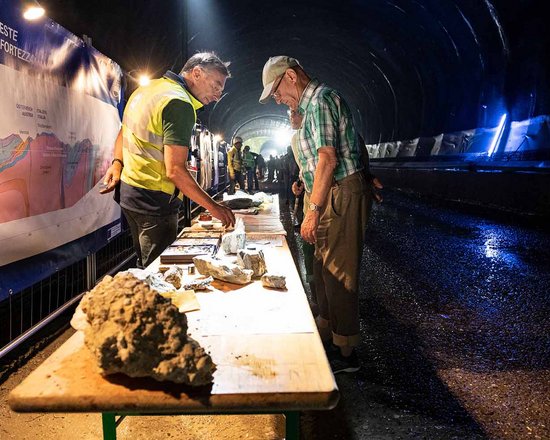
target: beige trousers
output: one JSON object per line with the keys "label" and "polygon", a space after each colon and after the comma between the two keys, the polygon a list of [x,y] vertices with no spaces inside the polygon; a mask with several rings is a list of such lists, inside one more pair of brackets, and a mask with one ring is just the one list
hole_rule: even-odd
{"label": "beige trousers", "polygon": [[359,274],[365,231],[372,203],[372,194],[361,171],[334,183],[331,188],[321,215],[317,235],[313,270],[320,315],[317,323],[319,327],[330,327],[333,335],[333,343],[338,346],[355,346],[359,344],[358,288]]}

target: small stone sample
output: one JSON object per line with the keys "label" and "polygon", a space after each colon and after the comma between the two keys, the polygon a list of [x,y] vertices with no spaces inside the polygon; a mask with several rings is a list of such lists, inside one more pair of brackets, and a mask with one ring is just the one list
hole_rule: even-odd
{"label": "small stone sample", "polygon": [[246,235],[244,230],[236,230],[222,236],[222,248],[225,254],[234,254],[245,247],[246,243]]}
{"label": "small stone sample", "polygon": [[209,276],[205,278],[198,278],[188,282],[183,283],[181,288],[184,290],[206,290],[213,280],[213,276]]}
{"label": "small stone sample", "polygon": [[286,278],[284,275],[271,273],[266,273],[261,277],[261,281],[263,286],[277,289],[286,289]]}
{"label": "small stone sample", "polygon": [[171,266],[163,275],[165,281],[173,285],[176,289],[180,289],[182,285],[182,278],[184,275],[184,271],[181,267],[175,266]]}
{"label": "small stone sample", "polygon": [[255,250],[243,249],[238,251],[237,256],[237,264],[246,269],[252,269],[254,277],[259,277],[266,273],[267,269],[264,255],[261,250]]}
{"label": "small stone sample", "polygon": [[113,277],[107,276],[93,289],[85,294],[79,306],[80,312],[85,314],[88,325],[84,327],[85,344],[94,355],[102,374],[123,373],[131,377],[140,377],[149,376],[159,381],[170,381],[196,386],[210,384],[213,379],[213,372],[217,369],[211,358],[197,342],[187,336],[187,319],[185,314],[179,312],[169,299],[164,298],[144,281],[127,272],[122,272]]}
{"label": "small stone sample", "polygon": [[153,289],[158,292],[163,293],[174,291],[174,286],[166,281],[165,281],[163,273],[153,273],[143,269],[131,268],[125,272],[133,275],[138,279],[146,283]]}
{"label": "small stone sample", "polygon": [[229,282],[239,284],[246,284],[250,282],[254,271],[247,269],[242,269],[237,265],[233,263],[227,262],[208,256],[201,256],[193,257],[193,261],[200,274],[207,276],[213,276],[214,278]]}

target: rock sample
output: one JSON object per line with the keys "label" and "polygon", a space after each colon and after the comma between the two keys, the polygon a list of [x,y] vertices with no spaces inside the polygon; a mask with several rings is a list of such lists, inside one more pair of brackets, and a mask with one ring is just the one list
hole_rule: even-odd
{"label": "rock sample", "polygon": [[239,231],[235,230],[222,236],[222,248],[225,254],[234,254],[245,247],[246,243],[246,235],[244,231]]}
{"label": "rock sample", "polygon": [[205,278],[198,278],[191,281],[185,282],[182,284],[181,288],[184,290],[206,290],[209,286],[213,280],[213,276],[209,276]]}
{"label": "rock sample", "polygon": [[245,248],[246,242],[246,236],[244,224],[242,218],[238,218],[236,222],[234,231],[233,231],[222,236],[222,249],[225,254],[235,254],[239,250]]}
{"label": "rock sample", "polygon": [[266,273],[261,277],[261,281],[263,286],[277,289],[286,289],[286,278],[283,274]]}
{"label": "rock sample", "polygon": [[174,291],[174,287],[170,282],[165,281],[163,273],[153,273],[143,269],[131,268],[124,272],[120,273],[128,273],[134,276],[139,280],[143,281],[149,285],[153,289],[158,292],[163,293]]}
{"label": "rock sample", "polygon": [[85,315],[89,326],[84,327],[85,343],[95,356],[102,374],[123,373],[131,377],[142,377],[149,376],[159,381],[170,381],[195,386],[211,384],[216,367],[211,358],[197,342],[187,336],[187,318],[169,300],[164,298],[143,281],[128,272],[122,272],[113,277],[107,276],[93,289],[84,296],[79,306]]}
{"label": "rock sample", "polygon": [[266,273],[267,269],[264,255],[261,250],[256,250],[242,249],[237,252],[237,264],[243,268],[253,270],[253,277],[259,277]]}
{"label": "rock sample", "polygon": [[184,276],[184,272],[183,268],[176,266],[171,266],[167,271],[163,273],[164,280],[169,283],[173,285],[176,289],[180,289],[182,285],[182,277]]}
{"label": "rock sample", "polygon": [[193,261],[200,274],[207,276],[212,276],[217,279],[237,284],[246,284],[250,282],[254,271],[247,269],[242,269],[237,265],[233,263],[227,262],[208,256],[198,256],[193,258]]}

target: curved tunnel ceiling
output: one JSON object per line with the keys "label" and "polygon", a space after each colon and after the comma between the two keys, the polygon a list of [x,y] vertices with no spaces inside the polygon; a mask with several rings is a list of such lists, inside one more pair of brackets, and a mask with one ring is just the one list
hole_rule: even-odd
{"label": "curved tunnel ceiling", "polygon": [[[228,140],[241,128],[246,126],[250,137],[265,130],[268,119],[287,118],[285,106],[259,104],[262,66],[270,56],[284,54],[298,58],[307,72],[339,90],[348,101],[360,130],[368,143],[405,139],[483,126],[495,126],[503,112],[509,112],[515,120],[549,113],[548,58],[549,39],[544,18],[542,0],[317,0],[265,2],[254,0],[175,0],[163,2],[163,7],[142,0],[111,2],[99,0],[92,5],[83,5],[74,0],[74,10],[49,15],[77,34],[88,33],[94,40],[94,45],[128,70],[137,68],[141,54],[159,75],[167,68],[181,69],[181,40],[185,38],[188,55],[200,50],[215,50],[223,60],[231,61],[232,78],[228,80],[223,99],[200,114],[200,119],[213,132],[222,134]],[[179,8],[184,3],[188,26],[182,29]],[[45,5],[68,7],[62,0],[44,0]]]}

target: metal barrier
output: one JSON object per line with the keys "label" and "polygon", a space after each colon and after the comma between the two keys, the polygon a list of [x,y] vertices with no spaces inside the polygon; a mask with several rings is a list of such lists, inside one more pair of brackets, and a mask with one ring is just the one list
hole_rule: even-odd
{"label": "metal barrier", "polygon": [[105,275],[116,273],[123,267],[132,265],[135,256],[129,229],[114,239],[97,253],[89,255],[84,259],[19,292],[11,292],[7,300],[0,302],[0,358],[1,358],[80,300],[85,291],[89,290],[95,285],[96,281]]}

